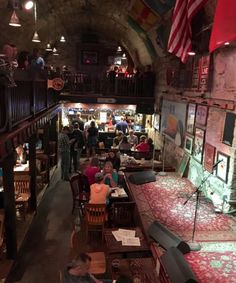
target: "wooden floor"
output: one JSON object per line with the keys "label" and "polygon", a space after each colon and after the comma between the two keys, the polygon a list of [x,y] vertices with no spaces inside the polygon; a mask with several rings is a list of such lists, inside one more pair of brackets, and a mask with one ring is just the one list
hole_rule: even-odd
{"label": "wooden floor", "polygon": [[[100,236],[95,234],[87,241],[85,236],[83,223],[80,223],[77,210],[73,215],[71,214],[72,202],[71,192],[69,182],[62,181],[59,177],[59,169],[57,169],[54,174],[49,187],[47,189],[38,208],[37,214],[32,217],[32,223],[18,253],[18,256],[5,282],[10,283],[14,282],[29,283],[59,283],[60,271],[63,271],[67,263],[80,252],[97,251],[103,251],[104,247]],[[74,227],[76,227],[78,234],[78,244],[73,251],[70,247],[70,237]],[[9,270],[7,263],[2,266],[3,272],[0,271],[3,278]],[[22,225],[21,229],[24,230]],[[29,217],[28,215],[27,222]]]}

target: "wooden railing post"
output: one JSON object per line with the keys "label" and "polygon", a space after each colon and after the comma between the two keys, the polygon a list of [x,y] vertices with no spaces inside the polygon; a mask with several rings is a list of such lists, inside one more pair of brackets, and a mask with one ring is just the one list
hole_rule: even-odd
{"label": "wooden railing post", "polygon": [[30,202],[29,204],[32,211],[34,211],[37,209],[37,205],[36,188],[36,136],[35,134],[31,136],[29,140],[29,164],[31,180],[30,185]]}

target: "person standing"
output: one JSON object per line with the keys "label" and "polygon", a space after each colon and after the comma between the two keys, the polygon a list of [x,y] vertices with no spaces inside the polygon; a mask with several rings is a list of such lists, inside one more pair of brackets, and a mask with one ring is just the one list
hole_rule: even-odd
{"label": "person standing", "polygon": [[71,134],[71,138],[73,141],[71,144],[71,150],[70,154],[71,158],[70,163],[70,172],[71,170],[71,164],[73,161],[74,171],[75,173],[79,168],[81,155],[83,148],[85,144],[84,139],[84,133],[79,129],[79,125],[78,123],[74,123],[74,129],[72,133]]}
{"label": "person standing", "polygon": [[88,158],[90,155],[94,156],[95,154],[95,149],[97,145],[98,139],[98,129],[95,125],[95,123],[93,120],[90,124],[90,126],[87,131],[87,152]]}
{"label": "person standing", "polygon": [[30,63],[32,69],[35,70],[40,70],[44,69],[45,63],[44,59],[40,56],[40,53],[38,48],[34,48],[33,51],[32,57]]}
{"label": "person standing", "polygon": [[[69,181],[69,177],[70,159],[70,142],[68,134],[69,134],[69,127],[67,126],[65,126],[59,135],[58,140],[58,150],[61,156],[61,179],[67,181]],[[73,142],[73,140],[70,141]]]}
{"label": "person standing", "polygon": [[82,131],[84,131],[84,122],[81,117],[81,113],[79,111],[77,114],[77,119],[76,119],[72,121],[72,123],[73,127],[76,122],[79,126],[79,129]]}
{"label": "person standing", "polygon": [[124,118],[122,116],[120,122],[119,121],[116,125],[116,130],[118,131],[122,131],[124,135],[125,134],[128,132],[128,124],[125,120],[124,122]]}

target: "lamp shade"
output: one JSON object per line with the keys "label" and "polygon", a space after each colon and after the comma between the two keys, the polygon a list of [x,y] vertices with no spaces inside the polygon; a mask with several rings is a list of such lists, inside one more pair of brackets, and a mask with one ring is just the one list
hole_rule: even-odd
{"label": "lamp shade", "polygon": [[39,36],[37,32],[38,31],[35,31],[32,39],[33,42],[37,42],[37,43],[42,41],[39,39]]}
{"label": "lamp shade", "polygon": [[62,36],[61,35],[60,42],[66,42],[65,38],[66,37]]}
{"label": "lamp shade", "polygon": [[52,48],[50,43],[48,43],[45,50],[48,51],[52,51]]}
{"label": "lamp shade", "polygon": [[27,10],[29,10],[33,8],[34,4],[34,2],[32,1],[27,1],[29,0],[23,2],[23,7]]}
{"label": "lamp shade", "polygon": [[16,14],[15,10],[14,10],[11,17],[9,24],[10,26],[19,27],[22,25],[20,24],[18,16]]}

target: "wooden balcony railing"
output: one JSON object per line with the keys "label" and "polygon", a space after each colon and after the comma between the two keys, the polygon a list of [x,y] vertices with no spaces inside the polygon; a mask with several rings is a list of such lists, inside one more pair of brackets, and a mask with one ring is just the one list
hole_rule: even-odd
{"label": "wooden balcony railing", "polygon": [[112,82],[109,78],[105,78],[97,76],[98,77],[88,75],[88,74],[77,73],[75,74],[66,74],[64,77],[65,85],[63,91],[72,93],[77,94],[97,94],[127,97],[154,97],[154,90],[155,82],[153,78],[140,78],[120,76],[116,77]]}
{"label": "wooden balcony railing", "polygon": [[54,90],[47,88],[47,76],[44,74],[37,75],[21,70],[17,70],[14,75],[14,79],[17,87],[9,87],[5,84],[1,83],[0,86],[0,133],[7,131],[12,130],[12,128],[19,124],[23,121],[32,117],[33,117],[40,112],[46,110],[51,106],[57,103],[57,96]]}

